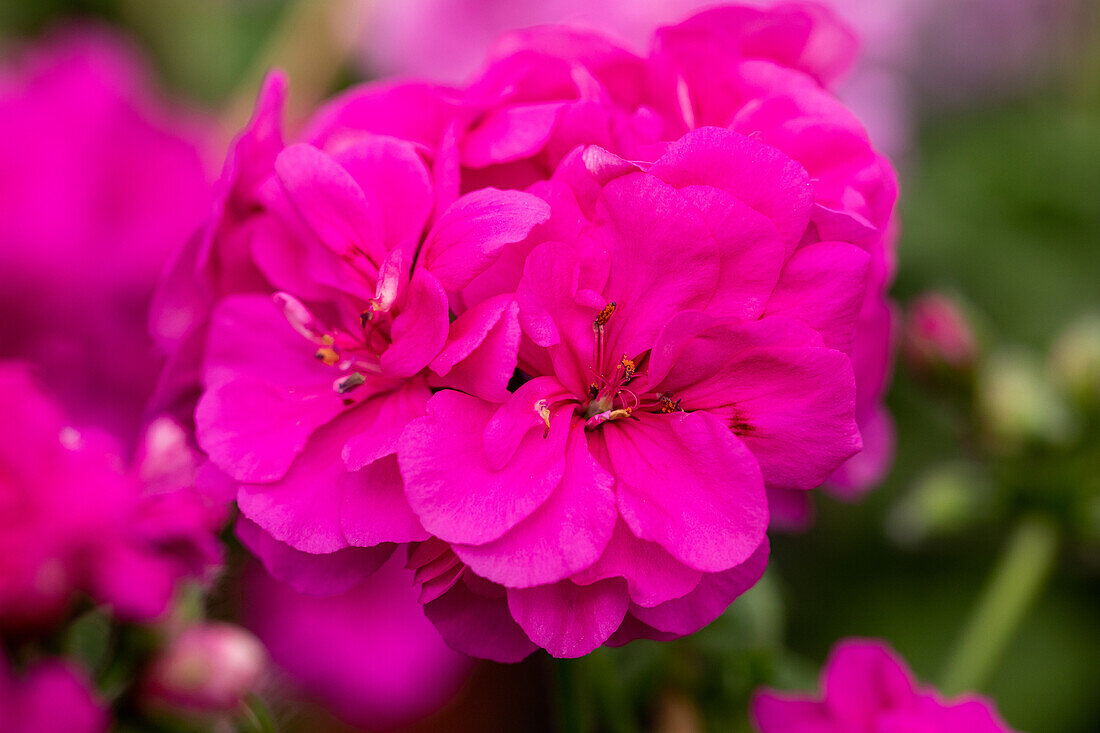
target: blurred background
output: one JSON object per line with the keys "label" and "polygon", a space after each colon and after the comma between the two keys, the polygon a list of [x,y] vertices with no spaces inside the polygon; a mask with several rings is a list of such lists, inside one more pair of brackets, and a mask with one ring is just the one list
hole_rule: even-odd
{"label": "blurred background", "polygon": [[[280,731],[344,731],[348,725],[419,730],[554,730],[554,687],[578,685],[593,726],[618,731],[616,709],[646,729],[746,731],[745,700],[757,684],[811,689],[827,649],[841,636],[882,636],[891,642],[925,681],[940,680],[945,660],[1019,516],[1037,510],[1058,521],[1057,560],[1045,585],[984,688],[1013,727],[1035,733],[1100,732],[1100,446],[1094,389],[1100,338],[1100,10],[1090,0],[832,0],[830,4],[863,36],[863,56],[838,90],[864,121],[875,143],[894,157],[901,179],[899,266],[894,294],[903,311],[930,290],[951,299],[974,336],[962,362],[932,366],[918,348],[902,348],[890,403],[897,422],[897,461],[885,483],[856,505],[817,496],[815,521],[806,531],[773,536],[773,560],[764,581],[705,632],[670,644],[640,642],[578,661],[565,676],[540,654],[513,668],[449,657],[427,623],[418,625],[410,591],[366,587],[344,606],[294,597],[238,557],[210,608],[213,616],[242,621],[264,639],[277,666],[266,701]],[[686,0],[355,0],[3,0],[0,4],[0,89],[13,72],[9,62],[26,47],[77,23],[90,23],[130,44],[149,66],[150,87],[202,130],[203,154],[212,181],[229,138],[247,118],[263,69],[280,64],[290,73],[290,126],[323,97],[351,83],[385,75],[416,76],[458,82],[473,71],[495,35],[511,28],[552,21],[599,27],[641,51],[652,28],[708,3]],[[368,611],[373,600],[397,597],[393,612]],[[364,627],[403,630],[368,639]]]}

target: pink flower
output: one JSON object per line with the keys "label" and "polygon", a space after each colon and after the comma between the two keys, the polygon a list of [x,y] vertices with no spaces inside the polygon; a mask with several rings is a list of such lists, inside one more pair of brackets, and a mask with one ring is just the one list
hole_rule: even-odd
{"label": "pink flower", "polygon": [[138,436],[143,406],[153,388],[160,359],[146,331],[145,314],[160,270],[201,219],[208,205],[209,188],[203,160],[211,130],[196,117],[193,122],[159,98],[147,80],[143,62],[126,43],[105,30],[86,27],[57,32],[35,46],[23,49],[0,69],[0,357],[31,360],[80,423],[95,423],[130,444]]}
{"label": "pink flower", "polygon": [[909,670],[887,645],[879,641],[850,639],[839,642],[834,648],[821,675],[822,694],[817,697],[794,695],[765,690],[758,691],[751,704],[751,716],[760,733],[881,733],[887,731],[904,731],[908,733],[1011,733],[1011,729],[999,718],[990,701],[972,694],[955,700],[944,700],[935,690],[918,686]]}
{"label": "pink flower", "polygon": [[[0,626],[47,626],[66,610],[74,591],[84,591],[99,602],[111,605],[118,617],[147,620],[164,612],[178,577],[199,574],[220,558],[220,549],[214,533],[221,516],[190,491],[179,466],[162,460],[173,442],[156,433],[167,428],[155,426],[141,462],[128,472],[113,442],[103,434],[76,428],[53,402],[40,392],[25,367],[0,364],[0,410],[4,426],[0,449]],[[173,435],[183,443],[185,435],[176,428]]]}
{"label": "pink flower", "polygon": [[462,98],[467,122],[456,135],[464,188],[485,185],[524,188],[547,178],[565,156],[579,144],[596,144],[631,161],[653,161],[683,133],[705,126],[727,127],[782,151],[805,168],[813,185],[813,208],[801,232],[783,231],[806,245],[824,241],[845,241],[863,248],[871,257],[870,283],[860,310],[860,326],[848,342],[825,341],[852,356],[858,387],[858,417],[866,448],[833,475],[832,486],[842,496],[855,497],[879,481],[892,460],[892,422],[880,403],[890,376],[892,313],[885,294],[894,272],[892,215],[897,185],[889,162],[875,150],[857,119],[826,88],[854,60],[855,40],[851,32],[820,5],[794,3],[769,9],[728,5],[704,11],[678,25],[657,30],[649,56],[641,57],[596,34],[553,27],[516,32],[500,41],[486,70],[467,87]]}
{"label": "pink flower", "polygon": [[[434,381],[446,373],[452,382],[493,395],[504,392],[512,371],[483,369],[480,351],[509,348],[494,326],[502,314],[478,312],[450,323],[448,296],[478,274],[504,245],[521,240],[548,215],[546,203],[529,193],[484,189],[456,198],[457,188],[439,182],[445,162],[421,142],[372,132],[365,109],[380,96],[389,98],[385,123],[395,125],[392,97],[417,91],[372,90],[339,103],[338,113],[321,111],[306,142],[283,147],[275,120],[282,94],[281,78],[273,77],[264,89],[254,122],[236,143],[227,164],[223,209],[200,239],[205,253],[170,277],[158,319],[163,324],[180,312],[187,323],[178,343],[200,342],[204,390],[195,412],[198,442],[213,463],[236,484],[240,511],[278,541],[304,553],[329,554],[350,546],[376,548],[381,561],[399,543],[428,538],[405,501],[395,456],[397,439],[408,420],[422,415]],[[195,265],[211,288],[202,295],[211,306],[187,304],[186,276]],[[177,364],[197,357],[183,345]]]}
{"label": "pink flower", "polygon": [[[836,241],[797,247],[812,208],[812,190],[805,170],[780,152],[727,129],[703,128],[683,137],[645,171],[596,147],[579,150],[561,165],[552,181],[534,188],[554,204],[551,222],[520,249],[530,252],[517,261],[508,253],[462,293],[471,313],[514,299],[523,336],[517,364],[524,383],[512,393],[493,397],[446,390],[432,396],[426,417],[413,421],[400,438],[398,454],[410,506],[433,539],[411,552],[428,614],[455,648],[480,656],[512,661],[541,646],[556,656],[577,656],[638,637],[669,638],[694,632],[714,619],[761,575],[767,560],[765,487],[806,490],[817,486],[861,446],[855,418],[855,385],[848,356],[826,344],[850,342],[865,287],[869,257],[856,246]],[[490,295],[486,288],[509,281],[508,272],[518,277],[513,293]]]}
{"label": "pink flower", "polygon": [[297,690],[330,708],[345,721],[374,730],[401,727],[429,715],[453,698],[469,674],[472,660],[449,649],[420,609],[410,575],[395,557],[365,581],[355,582],[337,595],[319,597],[299,593],[255,567],[244,576],[244,621],[258,634]]}
{"label": "pink flower", "polygon": [[103,708],[77,673],[67,665],[59,661],[40,661],[20,676],[10,670],[5,659],[0,656],[0,728],[7,733],[51,733],[55,731],[69,733],[100,733],[107,729],[107,717]]}

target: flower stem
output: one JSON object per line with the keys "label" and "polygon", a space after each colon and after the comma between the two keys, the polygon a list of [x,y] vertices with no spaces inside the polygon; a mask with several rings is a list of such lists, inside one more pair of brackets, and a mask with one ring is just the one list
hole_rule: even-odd
{"label": "flower stem", "polygon": [[583,730],[583,717],[580,699],[580,685],[577,673],[578,664],[575,660],[563,659],[552,660],[555,673],[556,705],[556,717],[558,725],[558,730],[562,733],[572,733]]}
{"label": "flower stem", "polygon": [[993,669],[1042,586],[1055,560],[1058,544],[1057,526],[1045,517],[1030,515],[1023,518],[1006,545],[995,569],[967,625],[956,643],[942,678],[941,689],[945,694],[952,695],[979,688]]}

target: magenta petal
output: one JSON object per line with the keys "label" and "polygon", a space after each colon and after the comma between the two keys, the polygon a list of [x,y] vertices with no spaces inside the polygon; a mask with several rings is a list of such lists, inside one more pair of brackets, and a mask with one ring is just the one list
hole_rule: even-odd
{"label": "magenta petal", "polygon": [[559,102],[501,106],[489,112],[477,126],[468,132],[462,141],[461,158],[464,167],[479,168],[529,157],[543,148],[553,133],[564,104]]}
{"label": "magenta petal", "polygon": [[20,680],[7,679],[11,673],[6,669],[6,661],[0,658],[0,720],[6,733],[101,733],[108,729],[108,715],[102,704],[76,671],[64,662],[51,660],[37,662]]}
{"label": "magenta petal", "polygon": [[565,467],[564,454],[570,410],[562,410],[553,418],[547,440],[537,430],[528,430],[510,462],[498,471],[488,464],[483,445],[483,433],[497,406],[451,390],[445,390],[434,395],[428,406],[429,416],[410,422],[399,443],[399,461],[410,505],[428,531],[448,542],[481,544],[497,539],[544,503],[561,480]]}
{"label": "magenta petal", "polygon": [[542,409],[570,397],[554,377],[537,377],[524,384],[501,405],[495,411],[485,426],[483,436],[485,457],[489,465],[495,470],[501,470],[513,459],[519,446],[530,431],[535,430],[547,434],[546,416]]}
{"label": "magenta petal", "polygon": [[782,315],[796,319],[822,334],[826,346],[848,352],[852,347],[858,318],[866,290],[866,282],[870,260],[867,254],[854,245],[838,242],[821,242],[804,247],[796,252],[788,262],[768,303],[766,313]]}
{"label": "magenta petal", "polygon": [[424,605],[424,613],[434,625],[451,648],[462,653],[503,663],[520,662],[539,647],[526,636],[509,611],[508,602],[504,596],[489,597],[473,593],[465,582],[458,582],[444,595]]}
{"label": "magenta petal", "polygon": [[827,489],[833,495],[846,500],[856,500],[883,478],[892,463],[895,445],[895,432],[892,418],[887,410],[880,406],[876,406],[869,411],[869,415],[860,416],[859,424],[863,445],[863,450],[848,460],[830,477]]}
{"label": "magenta petal", "polygon": [[168,559],[119,541],[102,550],[92,570],[91,591],[96,599],[112,608],[112,612],[121,618],[129,620],[151,620],[166,612],[175,587],[176,572]]}
{"label": "magenta petal", "polygon": [[461,315],[451,325],[447,344],[430,365],[432,371],[444,378],[440,380],[444,385],[493,402],[503,402],[508,396],[507,387],[515,369],[521,334],[518,316],[518,305],[510,294],[503,294],[482,302]]}
{"label": "magenta petal", "polygon": [[372,209],[362,189],[348,171],[327,154],[308,144],[297,144],[289,147],[279,154],[275,163],[276,173],[294,210],[327,248],[339,257],[357,252],[366,252],[377,265],[385,255],[381,212]]}
{"label": "magenta petal", "polygon": [[[621,427],[612,423],[603,427],[609,458],[618,481],[617,490],[620,513],[636,537],[657,542],[680,561],[703,572],[717,572],[744,563],[763,541],[768,519],[767,504],[759,466],[747,447],[721,422],[705,412],[646,417]],[[671,485],[679,488],[674,493],[667,490]]]}
{"label": "magenta petal", "polygon": [[197,406],[195,414],[197,442],[219,468],[239,481],[264,482],[277,480],[284,476],[315,430],[331,420],[345,408],[329,382],[309,388],[286,388],[251,379],[242,379],[218,386],[204,393]]}
{"label": "magenta petal", "polygon": [[516,621],[529,637],[553,656],[560,658],[573,658],[586,655],[602,645],[618,628],[625,616],[629,603],[629,599],[623,582],[619,580],[606,580],[582,587],[565,580],[551,585],[543,585],[530,588],[508,590],[508,607]]}
{"label": "magenta petal", "polygon": [[862,726],[870,724],[879,712],[906,705],[916,696],[911,674],[904,664],[890,649],[880,642],[849,639],[837,644],[831,653],[822,674],[825,705],[833,717],[852,726]]}
{"label": "magenta petal", "polygon": [[401,543],[427,540],[429,536],[409,507],[404,491],[396,457],[391,455],[383,458],[349,474],[344,484],[340,515],[341,527],[348,542],[358,547],[370,547],[383,543],[396,542]]}
{"label": "magenta petal", "polygon": [[686,595],[697,586],[703,574],[699,571],[689,567],[674,558],[658,544],[639,539],[633,535],[623,521],[619,520],[616,524],[611,539],[597,563],[571,577],[574,582],[584,585],[606,578],[619,577],[625,578],[632,603],[649,607]]}
{"label": "magenta petal", "polygon": [[400,435],[410,421],[424,415],[431,392],[422,379],[414,379],[405,382],[395,391],[373,396],[357,405],[355,409],[361,413],[366,427],[348,439],[342,451],[342,458],[348,471],[355,471],[379,459],[396,453]]}
{"label": "magenta petal", "polygon": [[822,703],[769,692],[759,692],[754,695],[750,704],[750,716],[760,733],[844,733],[830,718]]}
{"label": "magenta petal", "polygon": [[289,386],[316,385],[332,381],[332,370],[314,359],[316,347],[295,331],[270,295],[243,294],[229,296],[221,300],[213,311],[205,352],[203,383],[208,389],[244,376],[273,384]]}
{"label": "magenta petal", "polygon": [[434,204],[434,193],[431,175],[420,154],[416,145],[407,141],[381,135],[373,135],[358,140],[334,153],[334,159],[346,170],[362,189],[369,204],[378,212],[385,246],[390,249],[409,241],[419,241]]}
{"label": "magenta petal", "polygon": [[801,237],[809,221],[813,200],[813,190],[809,176],[803,167],[776,149],[733,131],[714,127],[704,127],[682,136],[650,169],[650,173],[677,188],[695,185],[715,187],[726,191],[772,220],[790,252]]}
{"label": "magenta petal", "polygon": [[326,554],[311,554],[298,551],[274,539],[257,525],[244,517],[239,517],[235,528],[236,534],[246,548],[260,559],[268,573],[273,577],[288,584],[300,593],[317,596],[338,595],[356,586],[381,566],[392,553],[397,545],[389,544],[368,548],[350,547]]}
{"label": "magenta petal", "polygon": [[446,342],[449,323],[447,297],[441,284],[430,272],[420,268],[413,274],[406,297],[400,308],[400,313],[394,320],[391,330],[391,344],[381,356],[382,369],[387,376],[398,377],[410,377],[424,368],[435,357]]}
{"label": "magenta petal", "polygon": [[589,453],[583,423],[578,421],[571,428],[566,450],[566,470],[560,483],[546,502],[498,540],[481,545],[451,545],[454,552],[477,574],[510,588],[525,587],[556,582],[592,564],[599,558],[611,536],[617,516],[612,478]]}
{"label": "magenta petal", "polygon": [[460,290],[492,264],[504,246],[524,240],[533,227],[546,221],[550,216],[549,206],[537,196],[519,191],[501,191],[494,188],[485,188],[466,194],[453,203],[436,221],[425,242],[421,256],[426,265],[449,292]]}
{"label": "magenta petal", "polygon": [[683,597],[668,601],[652,608],[635,605],[631,606],[631,613],[641,621],[659,630],[684,635],[693,633],[714,621],[739,596],[756,584],[766,569],[769,552],[769,545],[766,538],[743,564],[721,572],[704,574],[695,590]]}
{"label": "magenta petal", "polygon": [[697,405],[725,403],[729,406],[714,410],[746,444],[758,461],[767,486],[779,488],[811,489],[821,484],[846,460],[863,448],[855,417],[855,383],[848,356],[832,349],[770,348],[747,349],[726,365],[719,376],[681,392],[686,404]]}
{"label": "magenta petal", "polygon": [[352,407],[338,418],[316,431],[284,477],[279,481],[263,484],[242,484],[238,490],[238,504],[242,513],[269,533],[273,538],[301,551],[316,554],[331,553],[348,546],[340,525],[340,507],[344,482],[349,474],[341,457],[346,440],[372,425],[372,416]]}

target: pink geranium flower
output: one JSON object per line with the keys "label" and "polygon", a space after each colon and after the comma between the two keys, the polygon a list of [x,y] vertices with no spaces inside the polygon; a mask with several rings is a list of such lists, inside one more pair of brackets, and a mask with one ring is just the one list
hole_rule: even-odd
{"label": "pink geranium flower", "polygon": [[32,361],[76,419],[111,431],[131,447],[139,435],[144,404],[153,388],[161,359],[146,331],[145,314],[162,267],[202,219],[208,206],[209,184],[203,158],[210,151],[213,126],[160,98],[147,78],[146,64],[123,39],[102,28],[78,27],[55,32],[34,45],[19,49],[0,66],[0,357]]}
{"label": "pink geranium flower", "polygon": [[767,690],[758,691],[751,704],[750,714],[760,733],[879,733],[887,731],[904,731],[908,733],[1011,733],[1011,729],[998,716],[991,702],[981,697],[970,695],[954,700],[946,700],[933,689],[919,686],[906,666],[886,644],[875,640],[850,639],[837,643],[822,672],[820,696],[793,695]]}
{"label": "pink geranium flower", "polygon": [[[321,112],[306,142],[282,147],[276,118],[282,93],[282,80],[273,76],[261,97],[255,121],[235,145],[227,167],[225,208],[203,237],[210,256],[243,258],[248,285],[230,284],[243,268],[215,269],[209,317],[199,307],[182,313],[189,319],[209,318],[201,329],[204,391],[195,411],[198,443],[219,469],[238,485],[237,500],[243,513],[277,540],[305,553],[329,554],[350,546],[375,547],[384,558],[398,544],[428,537],[405,502],[395,455],[397,438],[408,421],[424,413],[432,381],[444,374],[474,391],[503,392],[512,372],[482,368],[479,352],[509,348],[496,334],[501,313],[482,310],[450,323],[448,296],[469,281],[502,246],[520,240],[547,215],[547,204],[531,194],[486,189],[455,198],[456,191],[437,181],[441,161],[424,144],[370,131],[370,124],[340,128],[333,113]],[[362,120],[370,94],[341,109],[344,121]],[[182,299],[162,299],[161,323],[171,322]],[[248,200],[248,208],[236,209],[237,199]]]}
{"label": "pink geranium flower", "polygon": [[[869,257],[854,245],[832,242],[796,249],[795,237],[811,213],[811,190],[805,170],[780,153],[731,131],[708,127],[683,137],[646,171],[595,147],[575,153],[541,191],[554,203],[553,218],[523,262],[514,296],[524,337],[517,363],[525,384],[495,399],[443,390],[428,402],[428,415],[409,424],[398,447],[407,498],[424,527],[436,538],[413,552],[429,614],[456,647],[478,655],[510,660],[540,646],[557,656],[579,656],[606,642],[619,643],[638,636],[666,638],[693,632],[712,620],[762,573],[767,557],[765,488],[813,489],[861,447],[855,420],[855,386],[849,359],[824,339],[850,340],[864,291]],[[471,595],[475,605],[501,607],[481,623],[467,616]],[[484,276],[499,282],[510,263],[492,267]],[[508,639],[501,632],[509,613],[517,625]],[[832,284],[826,293],[815,285],[826,276]]]}
{"label": "pink geranium flower", "polygon": [[63,613],[76,591],[83,591],[124,619],[150,619],[164,612],[179,577],[198,575],[220,559],[220,547],[214,534],[221,515],[190,491],[188,469],[177,461],[180,447],[187,448],[183,432],[159,422],[151,428],[140,461],[128,471],[117,447],[105,434],[73,425],[54,402],[41,393],[24,366],[0,364],[0,413],[5,427],[0,445],[0,626],[47,626]]}
{"label": "pink geranium flower", "polygon": [[37,662],[22,674],[17,674],[8,668],[7,660],[0,656],[0,728],[7,733],[51,733],[55,731],[70,733],[100,733],[107,729],[108,718],[104,709],[80,675],[63,662],[50,660]]}
{"label": "pink geranium flower", "polygon": [[866,448],[835,473],[830,484],[840,496],[855,497],[879,481],[893,458],[892,422],[880,403],[889,377],[893,316],[885,294],[893,275],[893,210],[897,185],[889,162],[875,150],[859,122],[827,88],[854,60],[855,36],[821,5],[793,3],[767,9],[729,5],[704,11],[678,25],[657,30],[649,56],[642,57],[597,34],[554,27],[515,32],[500,41],[486,70],[466,88],[463,99],[468,121],[456,135],[465,184],[524,188],[546,178],[577,144],[596,144],[629,160],[655,160],[669,142],[701,126],[719,126],[738,131],[784,152],[808,171],[815,195],[808,226],[795,234],[804,246],[822,241],[845,241],[863,248],[871,257],[869,281],[854,338],[844,343],[826,342],[852,356],[858,387],[858,417]]}

